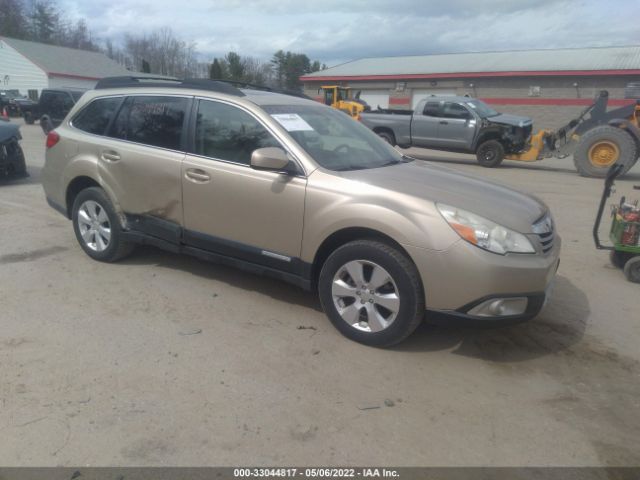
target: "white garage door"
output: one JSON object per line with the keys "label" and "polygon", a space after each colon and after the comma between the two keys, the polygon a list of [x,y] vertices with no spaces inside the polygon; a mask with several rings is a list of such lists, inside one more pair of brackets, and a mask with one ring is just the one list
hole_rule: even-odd
{"label": "white garage door", "polygon": [[389,105],[389,90],[362,90],[361,93],[360,98],[366,102],[374,110],[378,108],[378,107],[386,109]]}
{"label": "white garage door", "polygon": [[455,95],[455,92],[448,91],[434,90],[425,90],[417,89],[412,91],[412,108],[415,108],[419,102],[423,99],[432,95],[445,96],[451,96]]}

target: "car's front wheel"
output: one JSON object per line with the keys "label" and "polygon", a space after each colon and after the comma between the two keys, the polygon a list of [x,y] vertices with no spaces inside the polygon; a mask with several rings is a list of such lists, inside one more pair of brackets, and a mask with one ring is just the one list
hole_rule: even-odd
{"label": "car's front wheel", "polygon": [[412,261],[403,253],[394,247],[378,241],[368,240],[358,240],[346,244],[334,251],[325,262],[320,273],[318,285],[320,299],[325,312],[336,328],[348,338],[367,345],[384,347],[398,343],[410,335],[423,320],[425,309],[424,293],[418,272]]}
{"label": "car's front wheel", "polygon": [[72,220],[76,237],[80,245],[87,255],[96,260],[106,262],[114,262],[128,255],[133,249],[133,244],[124,240],[119,222],[113,206],[103,190],[98,187],[92,187],[81,191],[75,199],[72,209]]}

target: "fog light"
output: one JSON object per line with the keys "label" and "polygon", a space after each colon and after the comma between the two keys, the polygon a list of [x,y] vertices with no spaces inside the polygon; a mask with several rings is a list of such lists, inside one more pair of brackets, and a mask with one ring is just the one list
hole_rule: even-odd
{"label": "fog light", "polygon": [[494,298],[484,301],[467,312],[468,315],[484,317],[497,317],[517,315],[523,314],[526,310],[528,303],[527,297],[511,297],[507,298]]}

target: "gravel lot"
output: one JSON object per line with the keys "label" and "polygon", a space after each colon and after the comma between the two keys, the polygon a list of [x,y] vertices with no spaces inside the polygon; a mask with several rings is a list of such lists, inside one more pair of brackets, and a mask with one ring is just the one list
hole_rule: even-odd
{"label": "gravel lot", "polygon": [[[340,465],[640,465],[640,317],[637,298],[640,288],[609,265],[607,253],[595,250],[590,233],[603,182],[577,176],[570,158],[529,164],[506,162],[500,169],[483,169],[469,156],[412,149],[412,154],[537,194],[551,206],[565,245],[553,298],[536,320],[513,327],[495,329],[424,325],[406,342],[390,351],[368,348],[346,340],[329,324],[314,296],[283,283],[145,247],[119,264],[106,265],[89,260],[76,243],[70,222],[46,205],[39,179],[44,157],[44,138],[39,126],[22,126],[30,179],[0,184],[0,465],[8,465]],[[640,182],[639,164],[618,186],[616,197]]]}

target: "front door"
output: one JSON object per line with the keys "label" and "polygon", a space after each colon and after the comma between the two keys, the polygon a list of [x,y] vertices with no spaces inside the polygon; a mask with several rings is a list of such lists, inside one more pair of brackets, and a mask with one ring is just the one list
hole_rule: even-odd
{"label": "front door", "polygon": [[467,149],[471,148],[475,132],[476,122],[475,118],[471,112],[464,106],[455,102],[444,102],[441,116],[438,126],[438,137],[442,140],[444,146],[459,149]]}
{"label": "front door", "polygon": [[250,166],[251,153],[256,149],[264,147],[281,147],[280,143],[259,120],[240,107],[226,103],[202,99],[198,101],[192,144],[184,162],[182,171],[185,235],[185,242],[194,246],[252,262],[271,266],[282,270],[293,271],[300,253],[303,223],[306,177],[254,170]]}

